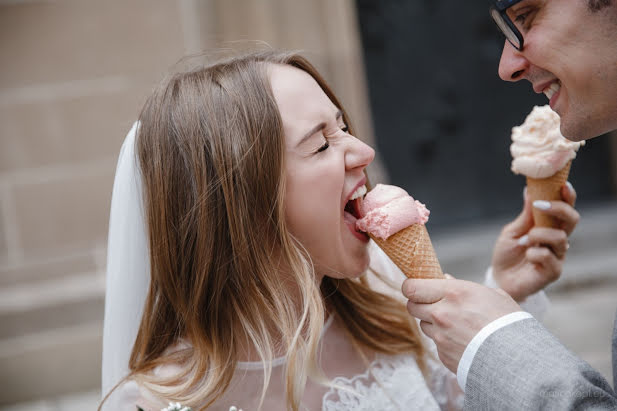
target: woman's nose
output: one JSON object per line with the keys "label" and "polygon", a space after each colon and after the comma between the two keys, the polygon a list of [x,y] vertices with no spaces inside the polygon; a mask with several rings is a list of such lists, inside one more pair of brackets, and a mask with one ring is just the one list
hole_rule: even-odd
{"label": "woman's nose", "polygon": [[529,61],[525,58],[521,52],[517,50],[506,40],[503,48],[498,70],[499,76],[502,80],[515,82],[522,79],[525,72],[529,66]]}
{"label": "woman's nose", "polygon": [[345,161],[347,169],[354,169],[359,167],[363,168],[369,165],[373,160],[375,156],[375,152],[373,148],[368,145],[355,137],[351,137],[350,145],[345,155]]}

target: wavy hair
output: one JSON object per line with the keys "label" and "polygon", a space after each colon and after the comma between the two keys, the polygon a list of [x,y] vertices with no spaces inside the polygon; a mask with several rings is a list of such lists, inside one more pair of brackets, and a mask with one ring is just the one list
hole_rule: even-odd
{"label": "wavy hair", "polygon": [[[195,407],[212,405],[228,388],[242,349],[253,346],[264,365],[263,402],[272,370],[269,363],[275,356],[274,347],[282,347],[287,357],[285,372],[287,409],[298,410],[307,378],[322,379],[317,362],[318,345],[327,307],[340,317],[352,341],[357,347],[388,354],[413,353],[422,367],[424,351],[416,325],[401,302],[372,290],[365,279],[334,279],[326,277],[317,285],[310,256],[288,230],[285,220],[284,137],[281,118],[268,79],[268,65],[273,64],[291,65],[305,71],[313,77],[336,106],[342,109],[340,102],[314,67],[297,53],[261,51],[236,56],[198,69],[173,75],[156,89],[141,111],[136,147],[144,184],[144,198],[151,267],[151,283],[138,333],[129,362],[131,377],[162,399],[177,401]],[[156,367],[169,364],[180,365],[180,373],[170,378],[158,376],[153,372]],[[300,301],[289,292],[289,281],[281,281],[282,274],[292,279]],[[185,349],[171,350],[182,342],[187,342]]]}

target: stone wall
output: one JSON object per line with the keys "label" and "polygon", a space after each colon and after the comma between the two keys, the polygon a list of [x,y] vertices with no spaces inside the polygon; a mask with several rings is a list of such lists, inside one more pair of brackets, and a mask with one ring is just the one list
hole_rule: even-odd
{"label": "stone wall", "polygon": [[115,166],[121,143],[153,85],[184,55],[223,46],[234,47],[237,41],[262,40],[276,47],[300,49],[321,68],[350,111],[361,136],[373,141],[360,46],[352,0],[257,0],[252,2],[231,0],[129,0],[55,0],[0,0],[0,53],[3,62],[0,77],[0,324],[0,404],[99,387],[107,226]]}

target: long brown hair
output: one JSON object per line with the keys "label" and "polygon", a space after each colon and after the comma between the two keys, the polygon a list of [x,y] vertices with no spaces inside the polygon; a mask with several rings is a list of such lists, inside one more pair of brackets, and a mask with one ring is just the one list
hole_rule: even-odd
{"label": "long brown hair", "polygon": [[[233,57],[198,69],[173,75],[156,89],[142,110],[136,146],[144,184],[144,201],[149,240],[151,282],[139,330],[130,360],[131,377],[162,398],[194,406],[209,406],[223,394],[230,384],[242,347],[254,347],[265,367],[262,400],[268,386],[275,344],[286,352],[287,408],[298,410],[307,376],[319,376],[316,357],[326,304],[340,317],[353,342],[359,347],[382,353],[414,353],[421,365],[424,352],[414,320],[408,315],[403,304],[372,290],[365,279],[333,279],[326,276],[320,285],[316,283],[310,257],[289,232],[285,220],[284,136],[280,115],[269,84],[267,67],[271,64],[287,64],[303,70],[313,77],[336,106],[342,109],[341,104],[315,68],[299,54],[270,51],[260,51]],[[175,363],[183,370],[180,375],[165,379],[152,372],[156,366]],[[301,302],[289,294],[289,283],[281,281],[282,266],[297,288]],[[188,349],[169,350],[182,341],[188,342]]]}

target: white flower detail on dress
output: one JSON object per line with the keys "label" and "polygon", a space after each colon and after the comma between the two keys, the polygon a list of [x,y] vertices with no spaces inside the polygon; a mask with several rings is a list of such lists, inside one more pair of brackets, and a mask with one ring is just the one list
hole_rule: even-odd
{"label": "white flower detail on dress", "polygon": [[175,403],[170,402],[168,407],[165,408],[160,411],[192,411],[192,408],[184,406],[181,404],[177,402]]}
{"label": "white flower detail on dress", "polygon": [[439,410],[440,408],[433,395],[426,384],[424,377],[417,365],[412,355],[384,356],[379,356],[371,363],[367,371],[350,379],[342,377],[338,377],[333,380],[334,385],[323,398],[322,405],[322,411],[367,411],[380,409],[384,411],[405,410]]}

